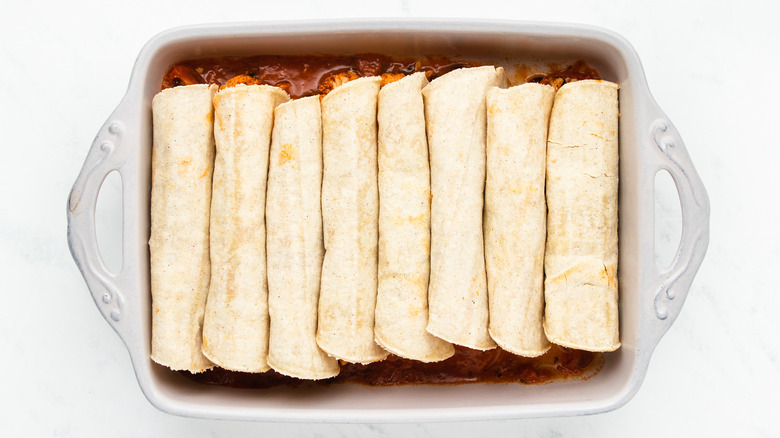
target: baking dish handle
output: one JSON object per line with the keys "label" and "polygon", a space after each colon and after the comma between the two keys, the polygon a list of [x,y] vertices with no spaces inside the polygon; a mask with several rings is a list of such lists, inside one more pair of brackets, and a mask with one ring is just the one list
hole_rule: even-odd
{"label": "baking dish handle", "polygon": [[116,171],[121,175],[123,215],[127,214],[125,175],[128,163],[127,128],[127,115],[123,113],[121,104],[101,128],[93,142],[83,166],[69,194],[67,205],[68,228],[67,233],[69,247],[74,260],[82,274],[96,304],[104,317],[119,334],[118,323],[123,319],[125,311],[125,300],[121,292],[126,281],[128,269],[126,249],[123,244],[122,268],[118,274],[112,274],[107,268],[99,252],[95,223],[95,215],[98,195],[105,179],[112,171]]}
{"label": "baking dish handle", "polygon": [[[653,293],[652,310],[648,309],[654,316],[650,332],[654,334],[653,345],[657,344],[679,314],[693,280],[703,260],[708,246],[710,205],[707,193],[677,130],[659,109],[650,125],[649,136],[653,144],[652,150],[656,158],[654,168],[650,169],[651,188],[657,171],[664,170],[669,172],[676,186],[680,202],[682,221],[681,239],[676,253],[669,267],[665,269],[659,269],[653,281]],[[654,202],[654,196],[650,202]]]}

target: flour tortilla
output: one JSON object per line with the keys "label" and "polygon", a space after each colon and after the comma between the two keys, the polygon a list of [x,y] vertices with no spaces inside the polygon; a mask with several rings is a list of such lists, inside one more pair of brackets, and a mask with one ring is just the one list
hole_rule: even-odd
{"label": "flour tortilla", "polygon": [[550,121],[547,157],[547,177],[548,231],[545,256],[545,333],[551,342],[567,347],[591,351],[613,351],[619,347],[617,266],[618,258],[618,85],[607,81],[586,80],[567,84],[560,88],[555,98]]}
{"label": "flour tortilla", "polygon": [[480,350],[493,349],[496,345],[488,333],[489,316],[484,254],[482,217],[486,159],[486,112],[485,95],[489,88],[506,84],[503,68],[486,66],[455,70],[436,79],[423,89],[431,172],[431,269],[429,289],[429,313],[428,332],[446,341]]}
{"label": "flour tortilla", "polygon": [[280,104],[274,111],[274,124],[271,147],[266,205],[268,277],[270,324],[268,363],[278,373],[304,379],[323,379],[337,375],[340,369],[337,360],[329,356],[316,345],[317,313],[324,250],[322,232],[321,199],[320,193],[322,180],[322,142],[320,101],[318,95]]}
{"label": "flour tortilla", "polygon": [[507,89],[493,88],[487,93],[487,160],[484,225],[486,266],[490,313],[489,328],[491,336],[502,349],[522,356],[535,357],[544,354],[551,346],[543,331],[544,293],[543,288],[546,221],[545,184],[545,171],[547,131],[555,90],[552,86],[528,83]]}
{"label": "flour tortilla", "polygon": [[201,340],[204,311],[210,276],[209,241],[209,216],[214,153],[212,96],[217,87],[204,85],[192,85],[167,89],[157,94],[152,100],[153,128],[150,256],[152,304],[152,334],[151,357],[155,362],[176,370],[187,370],[196,374],[214,366],[201,352]]}
{"label": "flour tortilla", "polygon": [[322,99],[323,157],[322,210],[325,252],[322,271],[317,338],[318,345],[331,356],[352,363],[370,363],[384,359],[389,353],[374,342],[374,314],[377,290],[378,194],[377,181],[377,100],[381,79],[377,77],[366,77],[351,81],[334,89]]}
{"label": "flour tortilla", "polygon": [[287,93],[277,87],[242,84],[221,90],[214,97],[215,118],[214,129],[217,150],[214,173],[210,231],[211,278],[203,328],[203,353],[212,361],[225,369],[247,372],[262,372],[269,369],[267,362],[269,321],[266,270],[265,233],[265,197],[269,150],[274,107],[290,99]]}
{"label": "flour tortilla", "polygon": [[384,86],[379,93],[378,110],[378,127],[379,243],[378,290],[375,317],[375,335],[377,343],[398,356],[425,362],[441,361],[454,355],[453,345],[426,332],[428,319],[427,294],[430,263],[430,177],[423,102],[421,90],[428,82],[424,73],[420,72]]}

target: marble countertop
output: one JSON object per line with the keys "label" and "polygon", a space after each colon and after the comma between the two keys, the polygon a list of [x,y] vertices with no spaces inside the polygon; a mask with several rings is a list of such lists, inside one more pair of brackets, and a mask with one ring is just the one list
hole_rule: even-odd
{"label": "marble countertop", "polygon": [[[195,0],[183,3],[142,0],[113,3],[78,1],[9,2],[0,16],[0,124],[3,137],[3,170],[0,174],[5,202],[0,205],[0,260],[4,281],[0,314],[1,436],[247,436],[256,434],[302,436],[543,436],[655,437],[660,436],[776,436],[775,415],[780,402],[780,297],[772,276],[780,266],[780,209],[778,205],[780,146],[772,133],[778,125],[780,31],[776,27],[780,4],[771,1],[717,2],[638,1],[618,4],[609,0],[543,2],[402,0],[378,3],[350,0],[323,2],[295,0],[269,5],[240,0],[225,4]],[[197,23],[345,17],[469,17],[582,23],[604,27],[624,35],[640,54],[652,94],[680,132],[710,196],[712,208],[710,248],[681,313],[656,350],[641,389],[627,405],[610,413],[584,417],[451,423],[363,425],[254,423],[188,419],[161,413],[146,400],[137,385],[126,348],[99,314],[69,253],[66,240],[66,199],[97,131],[124,95],[132,65],[142,45],[156,33],[174,26]],[[667,179],[657,184],[659,261],[670,260],[680,237],[680,213],[675,190]],[[97,214],[98,233],[109,247],[118,247],[121,227],[117,179],[104,185],[105,200]],[[108,254],[107,264],[118,263]]]}

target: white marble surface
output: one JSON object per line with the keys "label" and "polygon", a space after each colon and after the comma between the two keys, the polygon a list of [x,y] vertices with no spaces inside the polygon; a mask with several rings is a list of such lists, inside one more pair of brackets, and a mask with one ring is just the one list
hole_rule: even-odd
{"label": "white marble surface", "polygon": [[[707,436],[777,436],[776,415],[780,400],[780,317],[780,296],[775,276],[780,266],[778,195],[780,149],[775,132],[778,124],[780,34],[775,26],[780,7],[770,0],[680,2],[668,0],[629,2],[560,0],[555,2],[465,1],[428,2],[413,0],[378,2],[344,0],[324,2],[289,0],[263,6],[258,2],[235,0],[221,7],[215,2],[170,2],[139,0],[117,3],[77,0],[66,2],[6,2],[0,15],[0,124],[3,144],[1,181],[4,201],[0,206],[0,263],[3,281],[0,315],[0,436],[246,436],[250,435],[341,436],[591,436]],[[300,18],[383,17],[387,16],[504,18],[587,23],[621,32],[635,47],[643,61],[652,93],[678,128],[709,193],[712,205],[711,240],[708,253],[679,318],[656,349],[646,380],[635,398],[618,411],[590,417],[485,422],[371,425],[274,424],[196,420],[167,415],[154,409],[139,391],[125,347],[98,313],[66,247],[65,200],[96,132],[124,94],[132,64],[142,45],[157,32],[180,24]],[[661,257],[668,259],[676,246],[675,233],[679,233],[679,210],[673,190],[660,185]],[[109,246],[116,245],[120,227],[116,181],[108,181],[105,206],[98,214],[98,225]]]}

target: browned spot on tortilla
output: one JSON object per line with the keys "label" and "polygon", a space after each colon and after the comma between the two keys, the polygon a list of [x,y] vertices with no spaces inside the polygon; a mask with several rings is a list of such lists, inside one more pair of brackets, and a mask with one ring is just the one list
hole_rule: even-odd
{"label": "browned spot on tortilla", "polygon": [[297,148],[290,143],[286,143],[282,145],[280,153],[279,152],[278,163],[279,165],[283,165],[291,161],[295,161],[297,158]]}
{"label": "browned spot on tortilla", "polygon": [[617,265],[611,264],[610,265],[606,265],[604,266],[606,275],[607,275],[607,279],[609,286],[617,288],[616,266]]}

